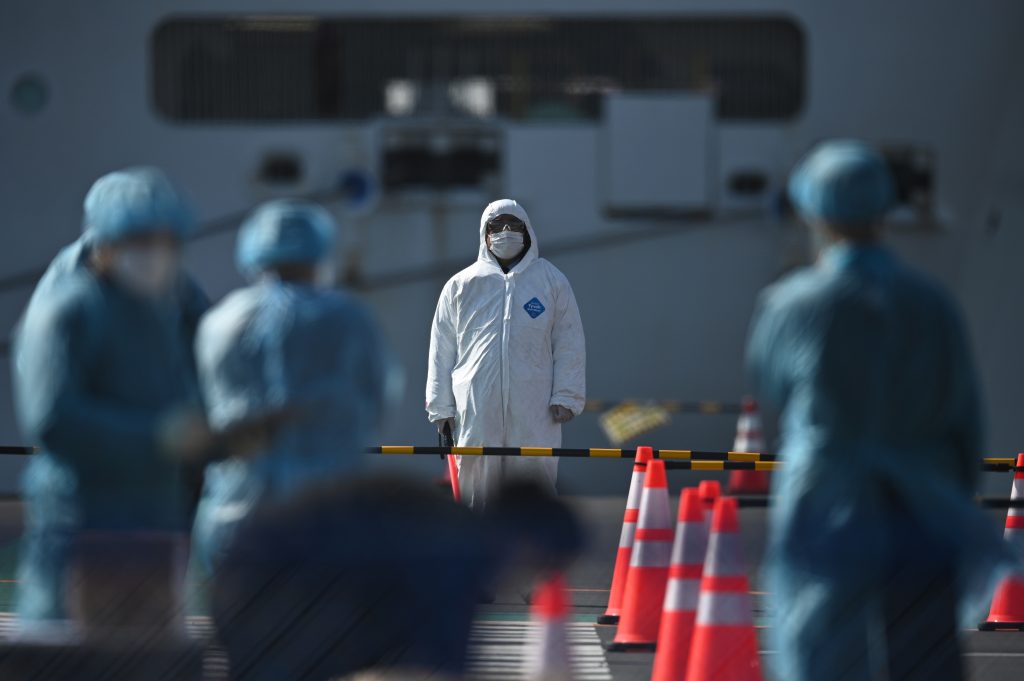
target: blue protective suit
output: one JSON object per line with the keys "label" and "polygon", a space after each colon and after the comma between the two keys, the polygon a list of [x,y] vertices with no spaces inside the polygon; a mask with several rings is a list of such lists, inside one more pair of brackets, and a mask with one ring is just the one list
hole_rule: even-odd
{"label": "blue protective suit", "polygon": [[27,436],[44,449],[30,461],[23,484],[26,507],[26,525],[19,568],[18,611],[26,621],[64,618],[64,579],[71,539],[79,529],[184,530],[188,522],[188,500],[181,468],[157,450],[157,431],[161,421],[171,410],[199,402],[191,346],[198,319],[208,305],[207,298],[187,275],[182,275],[176,292],[160,302],[145,300],[92,273],[86,266],[90,245],[84,237],[61,251],[39,282],[16,333],[13,377],[18,418]]}
{"label": "blue protective suit", "polygon": [[869,631],[879,631],[873,619],[879,594],[889,581],[893,564],[907,564],[954,574],[963,606],[976,605],[987,597],[999,567],[1011,561],[994,522],[972,502],[982,456],[979,398],[965,330],[953,303],[940,288],[906,267],[882,247],[840,245],[825,251],[817,266],[795,274],[764,292],[748,345],[748,363],[762,399],[782,409],[782,471],[775,476],[767,572],[769,591],[774,595],[777,677],[793,681],[870,678]]}
{"label": "blue protective suit", "polygon": [[201,387],[208,407],[208,417],[213,429],[226,429],[240,422],[285,410],[289,419],[278,428],[265,451],[208,465],[194,532],[194,543],[207,568],[215,568],[226,549],[239,522],[264,501],[282,502],[311,485],[352,475],[361,469],[365,460],[363,451],[372,438],[383,408],[385,377],[385,356],[378,330],[366,307],[341,292],[267,278],[229,295],[202,320],[196,344]]}

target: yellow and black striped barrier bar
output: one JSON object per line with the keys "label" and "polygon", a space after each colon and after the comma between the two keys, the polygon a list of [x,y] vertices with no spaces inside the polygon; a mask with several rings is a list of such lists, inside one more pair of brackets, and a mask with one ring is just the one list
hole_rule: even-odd
{"label": "yellow and black striped barrier bar", "polygon": [[0,445],[0,455],[18,455],[25,456],[33,454],[37,451],[37,448],[29,446],[22,446]]}
{"label": "yellow and black striped barrier bar", "polygon": [[[379,446],[367,449],[368,453],[390,455],[428,455],[441,456],[450,454],[466,456],[516,456],[539,457],[624,459],[634,460],[636,449],[600,448],[583,449],[579,448],[497,447]],[[774,470],[781,464],[776,455],[750,452],[712,451],[668,449],[653,449],[654,457],[667,461],[668,469],[707,470]],[[987,471],[1015,471],[1015,458],[993,457],[983,459],[982,468]]]}
{"label": "yellow and black striped barrier bar", "polygon": [[1018,470],[1015,465],[1017,459],[1013,458],[984,458],[982,466],[983,470],[995,472],[1009,472]]}
{"label": "yellow and black striped barrier bar", "polygon": [[[715,462],[719,461],[736,462],[776,462],[776,455],[757,453],[727,451],[729,452],[667,449],[654,449],[654,456],[667,462],[698,461]],[[635,450],[623,450],[631,453],[626,458],[635,458]]]}
{"label": "yellow and black striped barrier bar", "polygon": [[[576,458],[604,458],[633,460],[635,456],[635,449],[602,448],[577,449],[571,448],[549,448],[527,447],[519,448],[497,447],[380,446],[369,448],[368,453],[391,455],[446,455],[451,454],[467,456],[534,456]],[[741,452],[722,452],[668,449],[654,449],[654,456],[669,462],[705,461],[710,462],[772,462],[776,460],[775,455]]]}
{"label": "yellow and black striped barrier bar", "polygon": [[710,460],[665,460],[665,466],[667,470],[719,471],[746,470],[769,471],[775,471],[781,466],[781,462],[773,460],[763,461]]}
{"label": "yellow and black striped barrier bar", "polygon": [[[375,446],[367,449],[367,453],[389,455],[425,455],[442,456],[450,454],[466,456],[512,456],[619,459],[634,460],[636,449],[607,448],[551,448],[529,447],[516,448],[504,447],[448,447],[426,446]],[[654,456],[665,461],[669,469],[713,471],[722,470],[775,470],[781,463],[775,455],[750,452],[710,451],[671,449],[653,449]],[[992,457],[983,459],[982,469],[986,471],[1001,472],[1017,471],[1015,457]],[[0,445],[0,455],[29,456],[39,451],[37,447],[16,445]]]}
{"label": "yellow and black striped barrier bar", "polygon": [[634,458],[633,450],[592,448],[588,449],[524,447],[520,448],[508,447],[485,447],[463,446],[448,447],[428,446],[381,446],[368,448],[369,453],[389,455],[446,455],[451,454],[465,456],[504,456],[594,458]]}
{"label": "yellow and black striped barrier bar", "polygon": [[602,413],[621,406],[628,405],[642,407],[656,407],[664,410],[669,413],[684,413],[708,415],[725,414],[740,414],[743,410],[742,405],[737,403],[727,403],[715,401],[687,401],[669,400],[665,401],[637,400],[626,399],[617,401],[609,400],[589,400],[585,402],[584,411]]}

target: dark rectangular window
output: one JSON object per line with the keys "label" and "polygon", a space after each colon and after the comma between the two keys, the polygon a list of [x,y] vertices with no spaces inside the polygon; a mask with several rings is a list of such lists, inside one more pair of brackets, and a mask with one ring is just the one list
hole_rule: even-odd
{"label": "dark rectangular window", "polygon": [[475,19],[347,19],[300,17],[248,17],[244,18],[174,18],[157,27],[152,40],[153,94],[158,111],[170,119],[186,121],[266,121],[367,118],[383,115],[456,112],[521,119],[599,117],[601,97],[611,91],[704,90],[715,94],[721,119],[787,119],[800,111],[804,95],[805,49],[802,30],[789,19],[769,18]]}

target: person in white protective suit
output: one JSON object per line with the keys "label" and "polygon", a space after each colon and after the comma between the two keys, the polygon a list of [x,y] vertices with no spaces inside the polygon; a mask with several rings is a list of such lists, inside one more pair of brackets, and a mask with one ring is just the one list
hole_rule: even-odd
{"label": "person in white protective suit", "polygon": [[[480,246],[477,261],[451,278],[442,291],[432,324],[425,408],[440,432],[448,423],[459,446],[524,447],[560,447],[562,425],[583,411],[585,390],[585,340],[577,303],[567,278],[549,262],[539,257],[538,242],[526,210],[513,200],[503,199],[486,206],[480,221]],[[513,478],[534,478],[555,489],[557,459],[508,457],[459,457],[459,480],[463,496],[472,508],[484,508],[489,493],[502,481]]]}

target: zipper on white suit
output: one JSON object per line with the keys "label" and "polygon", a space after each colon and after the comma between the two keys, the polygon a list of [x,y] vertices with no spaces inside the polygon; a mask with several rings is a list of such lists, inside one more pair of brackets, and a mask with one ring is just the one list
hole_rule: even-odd
{"label": "zipper on white suit", "polygon": [[509,343],[511,316],[511,304],[514,288],[513,273],[505,274],[505,293],[502,338],[502,356],[501,360],[502,384],[502,429],[503,433],[502,446],[507,446],[505,422],[510,399],[510,376]]}

